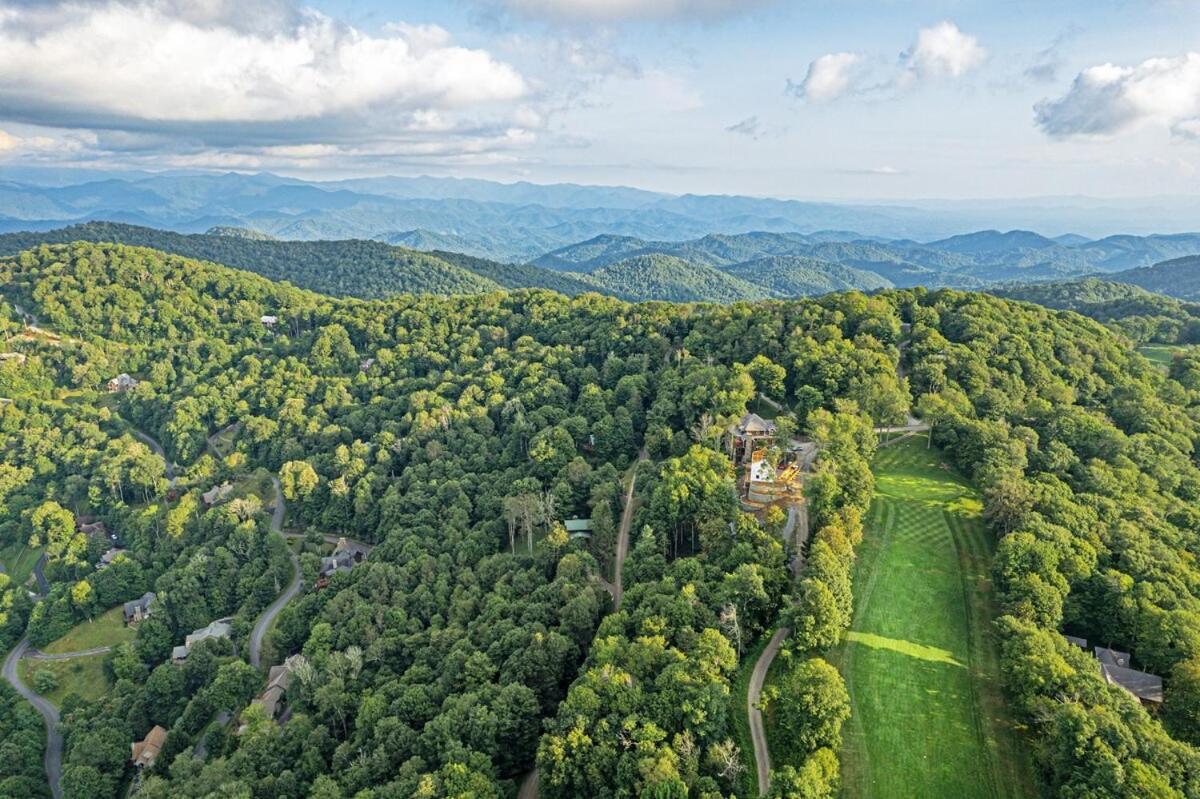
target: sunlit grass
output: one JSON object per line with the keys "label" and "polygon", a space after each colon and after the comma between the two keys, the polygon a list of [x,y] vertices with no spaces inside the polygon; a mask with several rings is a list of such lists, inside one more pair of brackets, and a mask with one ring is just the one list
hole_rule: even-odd
{"label": "sunlit grass", "polygon": [[973,488],[922,435],[881,450],[874,465],[878,493],[865,520],[866,532],[854,573],[855,618],[843,644],[829,656],[842,671],[852,698],[853,717],[845,726],[842,753],[843,796],[849,799],[975,799],[1014,799],[1035,794],[1026,743],[1012,726],[997,680],[997,653],[990,626],[994,615],[988,570],[993,546],[982,522],[982,501]]}
{"label": "sunlit grass", "polygon": [[965,667],[963,663],[952,656],[948,650],[927,646],[910,641],[899,640],[859,631],[850,631],[846,636],[846,640],[850,643],[893,652],[926,661],[944,663],[959,667]]}

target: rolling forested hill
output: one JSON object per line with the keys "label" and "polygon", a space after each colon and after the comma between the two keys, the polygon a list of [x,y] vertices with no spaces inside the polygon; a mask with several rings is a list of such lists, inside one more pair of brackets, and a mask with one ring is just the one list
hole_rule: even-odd
{"label": "rolling forested hill", "polygon": [[75,241],[108,242],[147,247],[237,268],[331,295],[373,298],[399,293],[473,293],[498,289],[500,284],[477,273],[433,256],[373,241],[357,240],[335,241],[284,241],[241,235],[182,234],[134,226],[95,222],[47,232],[0,234],[0,254],[13,254],[38,243],[65,243]]}
{"label": "rolling forested hill", "polygon": [[1146,290],[1186,300],[1200,300],[1200,256],[1191,256],[1166,261],[1150,266],[1116,273],[1111,276],[1112,280],[1137,286]]}
{"label": "rolling forested hill", "polygon": [[1200,342],[1200,304],[1185,302],[1129,284],[1087,278],[1080,280],[1004,287],[991,290],[995,295],[1035,303],[1052,309],[1074,311],[1114,327],[1139,343],[1155,343],[1168,344]]}
{"label": "rolling forested hill", "polygon": [[[510,797],[535,764],[545,799],[594,796],[745,797],[744,673],[772,630],[789,628],[786,690],[767,699],[788,741],[776,756],[773,783],[797,797],[838,795],[841,725],[851,710],[842,675],[823,658],[842,638],[857,605],[851,563],[869,535],[877,425],[891,423],[910,405],[932,426],[929,471],[971,479],[982,500],[923,496],[917,516],[952,500],[992,541],[968,553],[991,567],[963,589],[993,592],[999,676],[1007,702],[988,711],[1021,737],[1051,797],[1195,797],[1200,789],[1200,569],[1199,367],[1186,357],[1160,372],[1108,328],[1081,316],[973,292],[908,290],[729,305],[649,303],[531,290],[460,296],[330,297],[203,261],[137,247],[82,242],[40,246],[0,260],[0,390],[0,547],[45,546],[49,592],[36,603],[6,576],[0,580],[0,637],[40,645],[151,589],[162,603],[95,671],[96,690],[61,703],[65,799],[114,799],[128,790],[130,745],[159,724],[167,734],[155,765],[143,772],[138,797]],[[805,505],[813,532],[800,580],[793,580],[783,515],[742,513],[722,432],[762,390],[782,404],[781,422],[820,445]],[[264,610],[298,574],[303,580],[274,623],[266,663],[289,662],[286,712],[275,718],[258,699],[267,675],[247,662],[244,642]],[[1134,666],[1164,678],[1165,702],[1153,713],[1103,676],[1094,658],[1063,639],[1064,631],[1132,653]],[[73,525],[75,514],[99,516],[120,533],[126,549],[105,570],[94,567],[101,548]],[[318,580],[327,534],[371,545],[366,561]],[[272,530],[264,501],[244,487],[278,480],[297,551]],[[928,658],[962,671],[965,694],[977,673],[933,646],[883,638],[887,657]],[[29,723],[0,717],[0,730],[23,732],[6,766],[26,778],[39,767]],[[636,494],[621,594],[609,584],[624,496]],[[193,630],[228,616],[234,641],[203,641],[177,666],[171,652]],[[172,486],[162,460],[130,434],[135,428],[159,440],[178,469]],[[210,509],[199,496],[226,480],[244,494]],[[106,379],[125,371],[141,381],[127,392],[105,394]],[[590,518],[592,539],[572,542],[561,523]],[[231,430],[228,454],[214,454],[209,436]],[[40,322],[34,331],[18,320],[17,303]],[[645,258],[633,268],[656,272],[664,261]]]}
{"label": "rolling forested hill", "polygon": [[580,277],[604,292],[631,301],[660,300],[675,302],[692,302],[705,301],[723,303],[768,297],[772,293],[762,287],[725,273],[713,267],[659,254],[636,256],[604,267]]}
{"label": "rolling forested hill", "polygon": [[839,291],[854,290],[871,291],[892,287],[892,282],[875,273],[801,256],[770,256],[728,266],[723,269],[726,273],[767,289],[776,297],[796,297],[817,295]]}

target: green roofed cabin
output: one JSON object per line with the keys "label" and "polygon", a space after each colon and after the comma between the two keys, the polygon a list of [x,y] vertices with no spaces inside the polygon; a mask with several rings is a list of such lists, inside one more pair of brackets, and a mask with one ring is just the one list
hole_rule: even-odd
{"label": "green roofed cabin", "polygon": [[592,534],[593,524],[591,519],[574,518],[565,521],[564,526],[569,535],[572,539],[583,538],[590,538]]}

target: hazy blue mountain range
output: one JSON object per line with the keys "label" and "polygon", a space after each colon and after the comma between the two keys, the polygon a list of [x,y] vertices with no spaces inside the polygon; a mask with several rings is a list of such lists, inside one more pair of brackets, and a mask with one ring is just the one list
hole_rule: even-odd
{"label": "hazy blue mountain range", "polygon": [[1122,271],[1110,276],[1111,280],[1136,286],[1150,291],[1185,300],[1200,300],[1200,256],[1194,255],[1165,261],[1151,266]]}
{"label": "hazy blue mountain range", "polygon": [[[556,185],[426,177],[386,177],[314,182],[268,174],[172,172],[162,174],[8,167],[0,170],[0,231],[47,230],[91,220],[119,222],[185,233],[200,233],[215,227],[252,229],[284,240],[375,239],[414,249],[455,251],[503,262],[524,262],[601,235],[635,238],[650,242],[685,242],[706,237],[757,232],[804,235],[808,244],[884,243],[893,251],[831,257],[815,252],[790,249],[753,254],[816,257],[859,268],[874,262],[886,264],[901,285],[921,278],[918,267],[949,271],[946,265],[927,266],[930,249],[921,242],[946,243],[945,255],[967,257],[959,284],[972,285],[974,267],[990,268],[987,257],[997,257],[1008,272],[1029,269],[1028,277],[1042,279],[1090,268],[1114,271],[1196,252],[1173,250],[1149,254],[1141,236],[1103,237],[1115,231],[1179,230],[1199,216],[1170,212],[1170,208],[1192,209],[1184,200],[1133,205],[1134,201],[1051,200],[888,204],[813,202],[719,195],[671,195],[623,187]],[[956,241],[984,225],[1032,227],[1057,237],[1002,234],[993,242]],[[1106,265],[1095,252],[1080,258],[1076,252],[1106,241],[1116,262]],[[1123,250],[1123,238],[1133,239],[1131,252]]]}
{"label": "hazy blue mountain range", "polygon": [[691,241],[649,241],[633,237],[606,235],[554,250],[532,261],[537,266],[565,271],[592,272],[624,259],[657,253],[719,268],[776,257],[807,258],[809,267],[828,272],[832,264],[872,273],[896,286],[932,286],[977,287],[991,283],[1044,281],[1098,273],[1109,273],[1150,265],[1173,258],[1200,253],[1200,234],[1155,235],[1142,237],[1124,235],[1095,240],[1076,238],[1067,244],[1027,231],[1000,232],[988,230],[922,243],[910,240],[833,240],[829,237],[759,232],[735,235],[710,235]]}

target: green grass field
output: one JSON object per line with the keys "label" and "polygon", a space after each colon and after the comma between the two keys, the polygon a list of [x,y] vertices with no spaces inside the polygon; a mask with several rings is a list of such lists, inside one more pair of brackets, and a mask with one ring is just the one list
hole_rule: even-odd
{"label": "green grass field", "polygon": [[125,641],[133,640],[137,630],[124,626],[123,606],[116,606],[93,619],[77,625],[61,638],[45,646],[42,650],[49,654],[76,652],[104,646],[114,646]]}
{"label": "green grass field", "polygon": [[89,701],[97,699],[105,694],[110,686],[103,668],[104,661],[107,655],[102,654],[61,661],[44,661],[24,659],[19,662],[19,676],[24,683],[32,688],[35,684],[35,674],[40,670],[52,671],[58,679],[57,688],[44,696],[59,708],[69,694],[75,694]]}
{"label": "green grass field", "polygon": [[1155,344],[1141,346],[1137,348],[1138,352],[1149,360],[1165,368],[1169,368],[1176,354],[1185,352],[1190,348],[1180,345],[1161,345]]}
{"label": "green grass field", "polygon": [[0,562],[15,584],[22,585],[28,581],[35,565],[43,550],[39,548],[31,548],[23,544],[16,544],[0,549]]}
{"label": "green grass field", "polygon": [[1006,799],[1036,795],[1025,737],[1011,725],[997,679],[998,657],[990,623],[995,615],[988,573],[993,546],[982,524],[980,495],[920,436],[880,450],[874,465],[877,486],[854,576],[855,610],[851,631],[829,659],[841,669],[851,695],[853,714],[845,728],[842,761],[843,796],[858,799],[921,797],[928,799]]}

